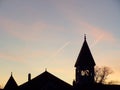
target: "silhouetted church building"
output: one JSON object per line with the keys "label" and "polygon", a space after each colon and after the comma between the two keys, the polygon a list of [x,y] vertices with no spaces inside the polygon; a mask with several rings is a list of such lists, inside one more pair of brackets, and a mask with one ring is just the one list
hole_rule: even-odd
{"label": "silhouetted church building", "polygon": [[84,41],[81,49],[76,62],[75,65],[75,80],[73,81],[73,85],[71,85],[65,82],[52,74],[47,71],[44,72],[36,77],[32,79],[31,78],[31,74],[28,74],[28,81],[23,84],[19,86],[17,84],[12,75],[12,73],[9,79],[4,88],[4,90],[114,90],[112,89],[120,90],[120,86],[118,85],[103,85],[99,84],[101,85],[95,83],[94,78],[95,75],[94,70],[95,65],[96,65],[93,57],[90,50],[86,40],[86,36],[84,36]]}

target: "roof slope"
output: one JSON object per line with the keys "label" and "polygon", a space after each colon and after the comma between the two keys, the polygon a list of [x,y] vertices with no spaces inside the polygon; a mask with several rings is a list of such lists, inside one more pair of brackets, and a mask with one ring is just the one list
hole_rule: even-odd
{"label": "roof slope", "polygon": [[4,88],[4,90],[10,90],[14,89],[18,86],[12,75],[12,73],[9,79]]}
{"label": "roof slope", "polygon": [[92,67],[95,66],[95,63],[92,55],[86,40],[86,37],[84,41],[84,42],[78,57],[76,63],[75,62],[75,67],[78,67],[82,69],[90,68],[92,65]]}
{"label": "roof slope", "polygon": [[66,90],[71,90],[72,88],[73,87],[69,84],[63,81],[50,73],[46,71],[44,72],[38,76],[31,80],[27,82],[20,86],[20,90],[53,90],[57,89]]}

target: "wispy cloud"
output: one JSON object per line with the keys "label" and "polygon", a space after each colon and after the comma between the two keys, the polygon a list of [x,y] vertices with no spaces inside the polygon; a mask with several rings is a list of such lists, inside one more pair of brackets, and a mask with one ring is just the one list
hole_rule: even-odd
{"label": "wispy cloud", "polygon": [[8,60],[13,61],[18,61],[23,63],[24,62],[24,58],[22,57],[18,57],[18,56],[6,53],[2,53],[1,51],[0,55],[0,59]]}
{"label": "wispy cloud", "polygon": [[[112,42],[116,41],[116,39],[112,33],[110,32],[108,32],[110,31],[102,28],[103,27],[93,25],[92,23],[87,23],[89,22],[85,21],[83,17],[82,18],[78,12],[76,12],[75,4],[76,5],[74,1],[70,0],[68,5],[68,3],[66,3],[62,2],[64,1],[57,2],[56,0],[55,4],[56,8],[60,11],[67,20],[69,20],[75,28],[74,32],[75,31],[77,31],[79,33],[85,33],[89,35],[90,35],[95,38],[95,43],[93,44],[97,43],[96,44],[99,42],[106,41]],[[82,13],[81,10],[80,12]]]}
{"label": "wispy cloud", "polygon": [[[49,36],[44,36],[43,33],[45,31],[49,31],[50,29],[59,30],[57,31],[61,31],[63,30],[64,32],[64,27],[56,26],[42,22],[34,22],[33,24],[29,25],[23,24],[8,18],[2,17],[0,17],[1,21],[0,19],[0,28],[3,28],[0,30],[3,30],[11,36],[16,38],[27,42],[36,41],[38,42],[38,40],[42,39],[42,41],[46,40],[47,39],[48,41],[48,38],[53,38]],[[23,62],[30,59],[38,59],[40,58],[52,56],[54,52],[51,53],[48,51],[37,49],[39,50],[31,50],[31,47],[26,48],[28,49],[25,48],[21,48],[21,50],[18,50],[17,53],[10,51],[7,53],[0,52],[2,53],[0,53],[0,57],[1,59],[5,59],[14,61],[18,61]],[[56,51],[55,56],[63,50],[69,43],[70,42],[66,42],[63,46]]]}
{"label": "wispy cloud", "polygon": [[42,58],[45,59],[43,58],[48,57],[52,54],[48,51],[42,50],[31,50],[30,48],[28,49],[22,49],[17,52],[19,53],[15,52],[11,52],[13,51],[7,52],[0,52],[0,59],[3,60],[15,61],[16,62],[26,63],[26,61],[29,62],[29,60],[38,60]]}
{"label": "wispy cloud", "polygon": [[[90,24],[86,22],[80,22],[80,26],[81,25],[86,29],[87,29],[88,32],[94,37],[99,37],[97,36],[101,37],[103,40],[114,41],[115,39],[112,33],[111,33],[104,29],[98,27]],[[104,38],[102,38],[102,37],[103,37]]]}
{"label": "wispy cloud", "polygon": [[[50,37],[50,36],[54,36],[55,35],[51,35],[49,36],[48,31],[49,33],[50,31],[50,35],[51,34],[55,34],[53,33],[51,33],[51,30],[52,31],[57,32],[66,30],[64,28],[64,27],[56,25],[54,25],[47,23],[43,21],[38,21],[34,22],[31,24],[24,24],[13,20],[5,17],[0,17],[0,28],[2,28],[2,30],[6,31],[9,35],[13,35],[12,36],[21,40],[28,41],[37,41],[43,39],[48,39],[48,36],[50,38],[49,39],[53,37]],[[46,34],[47,36],[45,36]]]}
{"label": "wispy cloud", "polygon": [[80,24],[86,31],[84,32],[88,32],[91,36],[95,38],[95,42],[92,44],[94,45],[98,43],[99,42],[105,41],[114,42],[116,41],[116,39],[113,34],[104,29],[98,27],[90,24],[86,22],[80,22]]}
{"label": "wispy cloud", "polygon": [[40,34],[45,28],[46,30],[46,26],[47,27],[45,23],[41,22],[38,22],[31,25],[27,25],[17,22],[13,20],[7,19],[9,18],[0,17],[1,21],[0,19],[0,27],[8,33],[13,36],[19,39],[26,40],[27,41],[32,40],[36,40],[37,38],[37,41],[39,36],[40,38]]}

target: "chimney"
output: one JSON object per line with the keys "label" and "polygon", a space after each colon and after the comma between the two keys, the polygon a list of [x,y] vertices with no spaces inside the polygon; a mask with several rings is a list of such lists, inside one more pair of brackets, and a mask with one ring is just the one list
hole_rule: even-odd
{"label": "chimney", "polygon": [[32,80],[31,79],[31,73],[29,73],[28,76],[28,81]]}

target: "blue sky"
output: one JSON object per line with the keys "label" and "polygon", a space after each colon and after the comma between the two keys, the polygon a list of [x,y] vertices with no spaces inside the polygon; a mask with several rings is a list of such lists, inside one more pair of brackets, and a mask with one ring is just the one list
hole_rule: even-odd
{"label": "blue sky", "polygon": [[111,80],[120,80],[120,78],[116,78],[120,75],[120,54],[119,56],[120,50],[120,34],[119,36],[120,30],[120,0],[0,0],[0,72],[1,70],[0,77],[0,83],[3,87],[7,81],[9,77],[11,72],[12,72],[18,84],[21,84],[27,81],[27,74],[30,72],[33,78],[41,73],[47,68],[49,72],[50,72],[67,82],[71,84],[74,78],[74,65],[82,45],[84,38],[84,34],[87,34],[87,40],[94,58],[97,65],[100,66],[108,66],[112,68],[114,72],[109,78]]}

